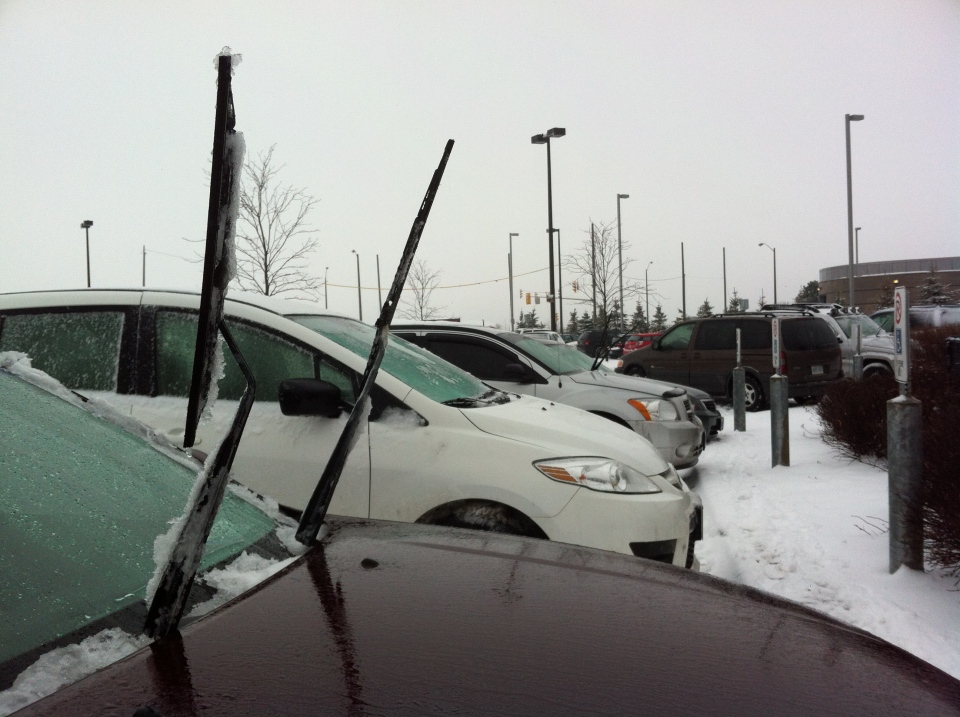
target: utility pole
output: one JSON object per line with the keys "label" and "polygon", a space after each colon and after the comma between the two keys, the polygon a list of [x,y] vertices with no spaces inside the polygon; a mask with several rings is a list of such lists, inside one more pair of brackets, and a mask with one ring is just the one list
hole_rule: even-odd
{"label": "utility pole", "polygon": [[681,244],[681,260],[682,282],[682,314],[685,320],[687,316],[686,305],[685,278],[685,270],[684,247],[683,241]]}
{"label": "utility pole", "polygon": [[381,286],[380,273],[379,256],[380,255],[376,254],[377,279],[378,291],[378,301],[381,308],[383,304],[382,299]]}
{"label": "utility pole", "polygon": [[723,251],[723,274],[724,296],[724,304],[723,309],[721,313],[726,313],[728,309],[727,286],[726,271],[726,267],[725,246],[722,251]]}
{"label": "utility pole", "polygon": [[510,323],[511,331],[515,331],[514,300],[513,277],[512,250],[512,238],[520,235],[517,233],[509,233],[508,240],[509,245],[508,260],[509,289],[510,297]]}
{"label": "utility pole", "polygon": [[324,289],[325,309],[329,309],[328,302],[328,286],[327,279],[328,275],[329,267],[325,267],[324,284]]}
{"label": "utility pole", "polygon": [[557,247],[558,263],[557,263],[559,303],[559,326],[558,330],[561,334],[563,331],[564,319],[562,299],[562,289],[563,285],[562,278],[562,254],[560,238],[560,229],[556,227],[555,231],[557,236]]}
{"label": "utility pole", "polygon": [[591,269],[592,299],[592,321],[596,320],[597,311],[596,302],[596,271],[595,248],[595,228],[593,223],[591,221]]}
{"label": "utility pole", "polygon": [[145,245],[143,245],[142,254],[142,286],[145,287],[145,276],[146,256],[146,252]]}

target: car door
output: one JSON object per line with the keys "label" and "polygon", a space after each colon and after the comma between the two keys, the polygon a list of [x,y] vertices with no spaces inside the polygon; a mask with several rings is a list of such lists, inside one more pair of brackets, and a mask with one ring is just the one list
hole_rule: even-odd
{"label": "car door", "polygon": [[[341,433],[358,390],[357,374],[313,347],[304,345],[262,325],[237,319],[227,319],[228,326],[257,381],[256,398],[233,467],[233,478],[257,492],[275,498],[280,504],[298,510],[303,510]],[[161,431],[173,442],[182,443],[188,393],[192,374],[197,312],[160,307],[144,307],[142,324],[145,349],[154,359],[154,385],[150,395],[131,400],[130,411],[137,418]],[[313,416],[284,416],[279,409],[278,392],[280,381],[290,378],[318,378],[338,386],[347,410],[336,419]],[[224,348],[223,376],[219,382],[218,397],[207,419],[198,426],[196,448],[209,453],[229,427],[246,384],[231,353]],[[351,451],[329,510],[332,514],[368,517],[370,477],[369,450]],[[360,440],[368,441],[366,430]]]}
{"label": "car door", "polygon": [[430,351],[483,381],[502,390],[529,395],[535,395],[535,383],[520,381],[505,378],[506,366],[513,364],[528,365],[528,361],[524,360],[515,352],[486,337],[469,335],[456,332],[448,333],[428,333],[424,338],[424,346]]}
{"label": "car door", "polygon": [[645,367],[649,377],[656,379],[689,386],[689,366],[690,344],[696,325],[694,321],[676,326],[664,334],[659,341],[655,343],[656,349],[651,351]]}
{"label": "car door", "polygon": [[708,319],[699,323],[693,343],[693,349],[689,364],[689,385],[697,388],[716,396],[726,394],[727,379],[736,365],[736,333],[739,323],[736,319]]}

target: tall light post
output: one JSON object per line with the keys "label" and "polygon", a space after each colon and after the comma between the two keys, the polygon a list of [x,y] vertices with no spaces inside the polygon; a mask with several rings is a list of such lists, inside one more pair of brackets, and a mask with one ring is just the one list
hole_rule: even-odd
{"label": "tall light post", "polygon": [[327,284],[329,267],[325,267],[324,282],[324,289],[325,309],[329,309],[328,302],[328,282]]}
{"label": "tall light post", "polygon": [[93,226],[93,220],[84,220],[81,224],[81,228],[85,229],[86,237],[86,258],[87,280],[87,287],[91,288],[90,260],[89,241],[89,228]]}
{"label": "tall light post", "polygon": [[142,286],[145,287],[145,280],[146,258],[146,250],[145,245],[143,245],[142,252]]}
{"label": "tall light post", "polygon": [[555,231],[557,236],[557,250],[558,262],[557,266],[558,282],[559,316],[559,333],[563,332],[564,319],[562,299],[562,289],[563,285],[562,278],[562,254],[560,236],[560,229],[556,227]]}
{"label": "tall light post", "polygon": [[774,300],[774,304],[777,304],[777,287],[776,264],[776,249],[773,247],[761,241],[758,246],[765,246],[773,252],[773,278]]}
{"label": "tall light post", "polygon": [[512,238],[519,236],[519,233],[514,233],[510,232],[508,238],[509,247],[508,258],[509,292],[510,296],[510,323],[511,331],[515,330],[514,303],[513,275],[512,254]]}
{"label": "tall light post", "polygon": [[362,303],[361,290],[360,269],[359,254],[355,250],[351,250],[351,253],[354,253],[356,257],[357,269],[358,295],[358,300],[359,320],[362,321]]}
{"label": "tall light post", "polygon": [[621,212],[620,203],[621,199],[629,198],[628,194],[617,194],[617,217],[618,239],[619,282],[620,316],[620,327],[621,333],[624,329],[624,313],[625,315],[623,284],[622,240],[621,237]]}
{"label": "tall light post", "polygon": [[596,270],[595,247],[595,228],[593,223],[591,221],[591,274],[592,296],[592,321],[596,320],[597,313],[596,302]]}
{"label": "tall light post", "polygon": [[382,299],[381,286],[380,267],[379,262],[379,256],[377,253],[376,258],[377,277],[378,299],[378,303],[382,310],[383,303]]}
{"label": "tall light post", "polygon": [[861,227],[855,227],[855,264],[859,265],[859,232],[861,229]]}
{"label": "tall light post", "polygon": [[556,296],[553,242],[552,188],[552,174],[551,163],[550,138],[565,136],[565,128],[554,127],[543,134],[534,135],[531,139],[532,144],[547,144],[548,225],[549,263],[550,280],[549,284],[550,322],[551,330],[556,331]]}
{"label": "tall light post", "polygon": [[845,120],[847,187],[848,238],[848,294],[849,308],[853,308],[855,304],[854,281],[853,271],[854,267],[854,240],[852,210],[852,188],[850,122],[864,120],[864,115],[845,114]]}
{"label": "tall light post", "polygon": [[645,280],[646,302],[646,317],[649,329],[649,327],[651,320],[649,309],[649,266],[655,262],[650,261],[647,266],[645,270]]}

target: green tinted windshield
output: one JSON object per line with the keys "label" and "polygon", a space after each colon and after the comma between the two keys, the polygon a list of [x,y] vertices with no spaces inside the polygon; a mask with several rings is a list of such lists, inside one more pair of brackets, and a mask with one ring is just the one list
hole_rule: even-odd
{"label": "green tinted windshield", "polygon": [[[476,378],[438,357],[402,339],[391,336],[381,366],[383,370],[434,401],[443,402],[459,398],[473,398],[490,390]],[[375,329],[371,326],[343,317],[308,315],[286,317],[326,337],[364,359],[368,358],[375,336]]]}
{"label": "green tinted windshield", "polygon": [[[573,374],[591,370],[594,360],[583,353],[570,347],[559,344],[548,344],[520,336],[521,337],[513,342],[516,347],[525,352],[546,366],[555,373],[562,374]],[[609,372],[609,369],[601,364],[597,370],[603,372]]]}
{"label": "green tinted windshield", "polygon": [[[0,552],[0,663],[144,600],[146,587],[155,569],[154,542],[184,510],[196,474],[186,466],[173,461],[136,436],[6,372],[0,371],[0,543],[6,548]],[[228,493],[213,527],[200,565],[202,570],[237,554],[274,529],[276,523],[256,508]]]}
{"label": "green tinted windshield", "polygon": [[835,317],[838,324],[846,336],[850,338],[852,334],[852,327],[856,321],[860,324],[862,336],[876,336],[882,329],[874,320],[867,316],[863,315],[848,316]]}

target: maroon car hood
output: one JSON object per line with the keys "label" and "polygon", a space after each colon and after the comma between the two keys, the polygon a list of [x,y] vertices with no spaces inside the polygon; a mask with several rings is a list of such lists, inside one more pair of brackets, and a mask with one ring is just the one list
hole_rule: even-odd
{"label": "maroon car hood", "polygon": [[146,704],[162,715],[480,714],[484,715],[773,714],[960,714],[960,682],[890,644],[797,605],[707,576],[657,563],[550,542],[415,525],[344,520],[320,546],[265,585],[167,639],[24,710],[21,715],[131,715]]}

